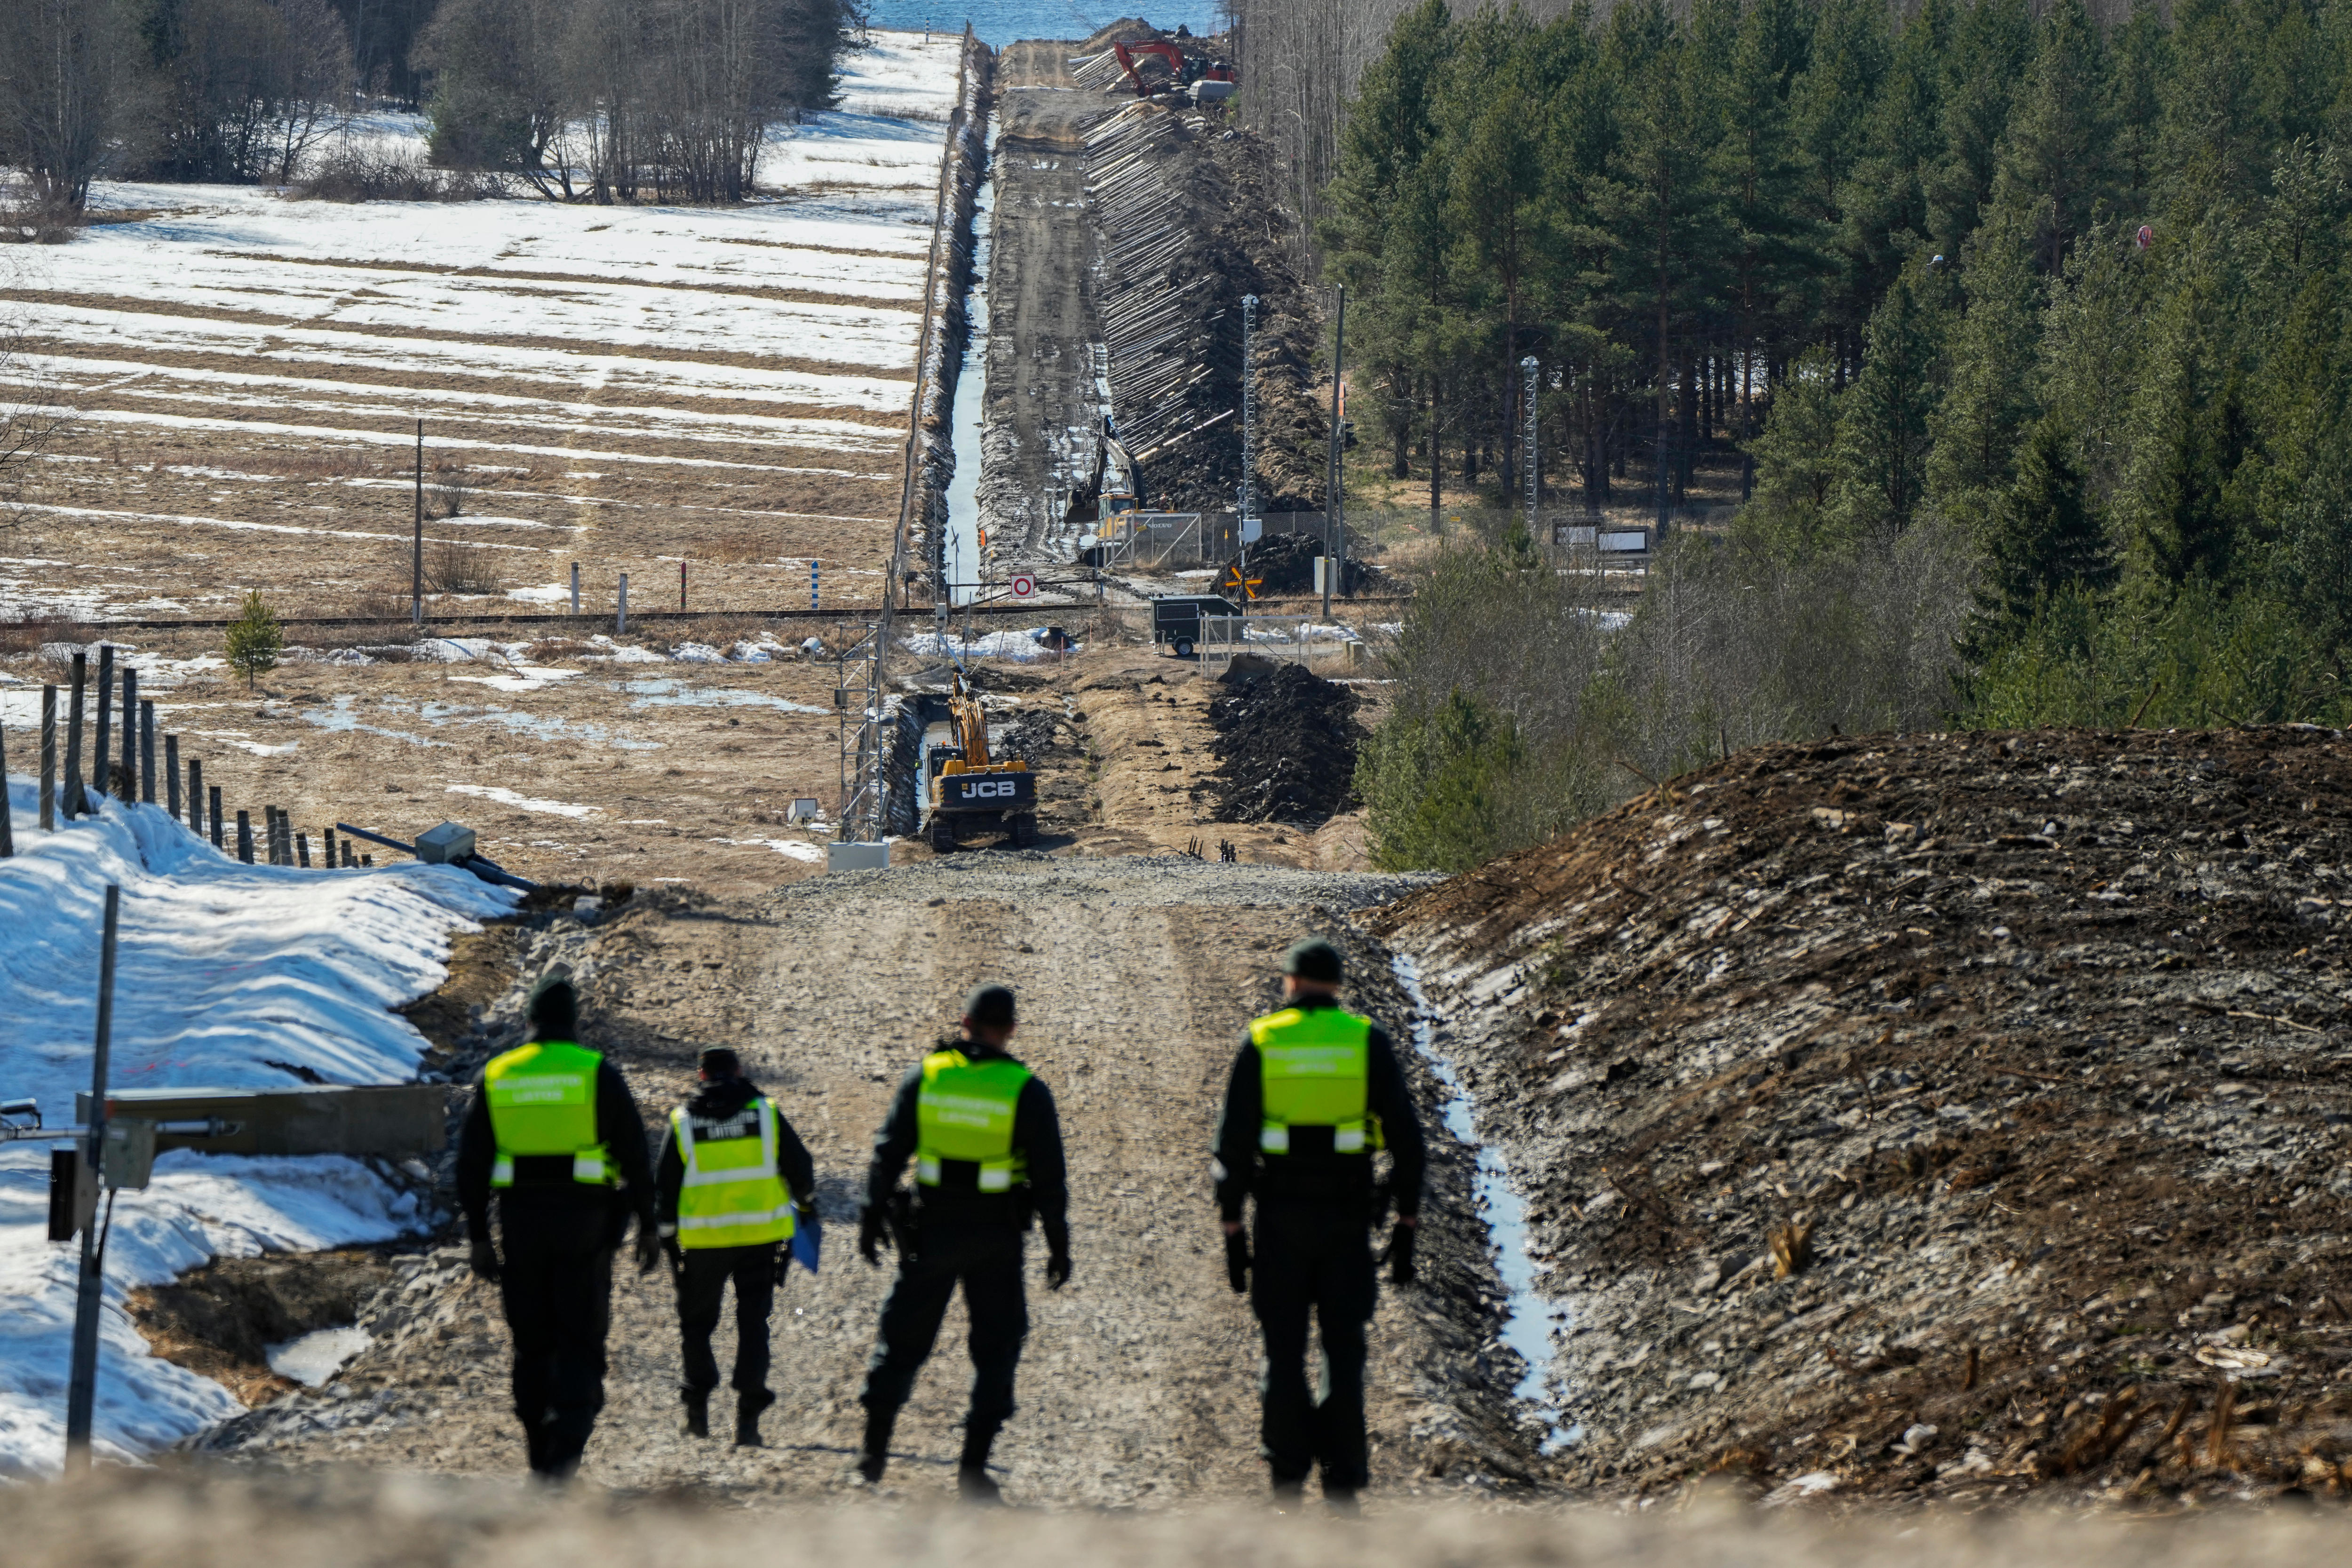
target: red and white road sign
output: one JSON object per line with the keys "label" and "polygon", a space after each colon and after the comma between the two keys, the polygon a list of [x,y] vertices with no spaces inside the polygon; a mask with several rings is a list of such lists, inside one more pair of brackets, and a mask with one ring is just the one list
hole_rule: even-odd
{"label": "red and white road sign", "polygon": [[1032,574],[1016,574],[1010,580],[1010,593],[1015,600],[1026,600],[1034,597],[1037,593],[1037,581]]}

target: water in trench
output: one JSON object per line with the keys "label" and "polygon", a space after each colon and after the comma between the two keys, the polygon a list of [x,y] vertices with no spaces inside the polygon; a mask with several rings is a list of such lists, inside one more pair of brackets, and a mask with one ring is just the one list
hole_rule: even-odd
{"label": "water in trench", "polygon": [[986,127],[984,167],[988,172],[976,195],[973,266],[967,304],[970,330],[951,408],[950,429],[954,468],[947,490],[949,519],[945,542],[945,570],[950,605],[971,604],[978,590],[981,563],[979,538],[981,521],[976,491],[982,466],[982,443],[990,319],[987,284],[992,247],[992,222],[995,201],[994,155],[999,130],[999,118],[992,111]]}
{"label": "water in trench", "polygon": [[1475,1103],[1452,1066],[1434,1047],[1433,1013],[1421,986],[1416,964],[1408,955],[1395,954],[1392,973],[1414,1007],[1412,1029],[1414,1047],[1448,1094],[1440,1112],[1445,1127],[1458,1142],[1477,1151],[1474,1191],[1477,1208],[1496,1254],[1497,1270],[1507,1293],[1507,1309],[1501,1340],[1522,1358],[1528,1370],[1513,1394],[1542,1417],[1548,1430],[1543,1451],[1549,1453],[1579,1441],[1583,1428],[1565,1425],[1563,1392],[1557,1384],[1552,1315],[1566,1312],[1536,1290],[1535,1280],[1551,1266],[1537,1263],[1530,1254],[1525,1201],[1510,1183],[1505,1162],[1496,1149],[1478,1142],[1475,1124]]}
{"label": "water in trench", "polygon": [[[1084,0],[873,0],[869,9],[869,26],[878,28],[960,32],[968,19],[980,40],[996,48],[1024,39],[1083,39],[1106,24],[1137,12]],[[1219,24],[1219,0],[1160,0],[1141,12],[1155,25],[1171,32],[1182,24],[1198,35],[1214,31]]]}

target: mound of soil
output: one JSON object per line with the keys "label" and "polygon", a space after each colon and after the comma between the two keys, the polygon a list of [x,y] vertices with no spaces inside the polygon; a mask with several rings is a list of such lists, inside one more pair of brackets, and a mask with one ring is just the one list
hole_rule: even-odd
{"label": "mound of soil", "polygon": [[[1248,550],[1249,574],[1261,579],[1260,595],[1311,594],[1316,591],[1314,563],[1325,547],[1319,535],[1296,532],[1267,535]],[[1342,563],[1341,578],[1336,592],[1344,596],[1379,590],[1384,574],[1350,554]]]}
{"label": "mound of soil", "polygon": [[2340,734],[2302,727],[2210,734],[2060,732],[1853,739],[1754,750],[1643,796],[1562,837],[1393,905],[1380,928],[1431,973],[1453,1054],[1525,1194],[1546,1288],[1570,1310],[1559,1359],[1569,1418],[1585,1426],[1568,1479],[1643,1491],[1719,1467],[1793,1489],[1987,1499],[2058,1482],[2129,1500],[2344,1485],[2352,1433],[2352,973],[2342,927],[2352,902],[2352,752]]}
{"label": "mound of soil", "polygon": [[1227,689],[1210,700],[1209,718],[1217,737],[1212,747],[1222,765],[1216,777],[1214,821],[1239,823],[1278,821],[1310,826],[1324,822],[1349,804],[1360,731],[1355,717],[1358,700],[1352,689],[1325,680],[1289,662],[1251,668],[1237,661],[1223,679]]}

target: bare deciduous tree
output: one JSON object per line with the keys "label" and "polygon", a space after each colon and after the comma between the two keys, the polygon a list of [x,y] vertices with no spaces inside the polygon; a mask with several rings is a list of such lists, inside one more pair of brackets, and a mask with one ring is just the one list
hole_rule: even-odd
{"label": "bare deciduous tree", "polygon": [[36,208],[49,218],[79,214],[87,205],[90,184],[127,154],[129,131],[139,120],[142,96],[133,53],[136,41],[128,16],[117,0],[0,0],[0,164],[13,164],[29,179]]}

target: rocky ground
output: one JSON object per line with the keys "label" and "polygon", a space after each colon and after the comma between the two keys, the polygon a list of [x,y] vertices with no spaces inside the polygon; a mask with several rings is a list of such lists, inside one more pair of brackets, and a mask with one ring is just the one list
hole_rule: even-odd
{"label": "rocky ground", "polygon": [[2201,1499],[2338,1491],[2352,1431],[2352,1239],[2342,1219],[2352,1098],[2352,983],[2338,927],[2352,844],[2352,752],[2338,734],[2294,728],[2206,734],[2044,733],[1856,738],[1750,751],[1645,795],[1557,841],[1412,897],[1374,918],[1378,931],[1418,958],[1488,1136],[1524,1180],[1544,1283],[1567,1317],[1559,1373],[1569,1415],[1584,1427],[1563,1479],[1644,1496],[1717,1469],[1783,1497],[1828,1493],[1980,1503],[2056,1489],[2151,1507]]}
{"label": "rocky ground", "polygon": [[[1016,1049],[1055,1089],[1071,1150],[1076,1280],[1056,1295],[1034,1278],[1019,1415],[998,1449],[1009,1496],[1039,1505],[1132,1507],[1256,1496],[1255,1331],[1244,1302],[1226,1289],[1206,1175],[1210,1130],[1242,1023],[1273,999],[1275,958],[1302,930],[1324,930],[1357,945],[1360,998],[1391,1016],[1403,1009],[1379,956],[1345,930],[1349,912],[1411,889],[1412,880],[1164,858],[1067,859],[1033,853],[957,856],[887,872],[813,879],[746,901],[643,892],[609,913],[544,913],[502,937],[504,954],[461,953],[459,984],[487,962],[513,975],[492,1005],[471,1007],[436,1069],[456,1079],[513,1036],[520,980],[561,956],[583,978],[590,1042],[614,1055],[647,1107],[667,1106],[686,1090],[699,1047],[729,1043],[781,1101],[816,1156],[829,1243],[824,1272],[792,1279],[774,1337],[782,1402],[768,1418],[771,1448],[741,1451],[677,1434],[677,1354],[668,1280],[626,1275],[616,1283],[610,1400],[584,1474],[592,1483],[640,1496],[682,1488],[741,1499],[819,1495],[836,1489],[862,1420],[855,1401],[887,1277],[854,1258],[854,1194],[870,1135],[898,1079],[981,977],[1014,984],[1025,1019]],[[325,1389],[269,1402],[207,1439],[207,1452],[272,1465],[345,1462],[403,1470],[513,1475],[520,1448],[505,1397],[506,1347],[492,1290],[469,1278],[455,1239],[396,1259],[394,1280],[362,1310],[376,1344]],[[1374,1484],[1389,1496],[1483,1494],[1518,1487],[1543,1468],[1508,1396],[1517,1361],[1491,1343],[1501,1293],[1470,1206],[1470,1151],[1439,1139],[1422,1283],[1383,1292],[1373,1366]],[[954,1315],[901,1428],[890,1496],[942,1497],[949,1488],[965,1384]]]}

